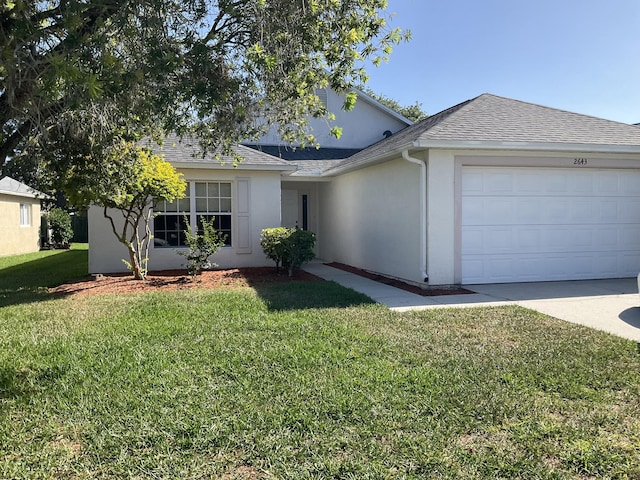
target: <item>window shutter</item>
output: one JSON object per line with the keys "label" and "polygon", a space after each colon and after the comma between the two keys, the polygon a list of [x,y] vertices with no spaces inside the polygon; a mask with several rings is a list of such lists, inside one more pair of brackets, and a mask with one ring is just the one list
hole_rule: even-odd
{"label": "window shutter", "polygon": [[237,194],[237,205],[236,212],[237,234],[235,244],[237,254],[250,254],[252,251],[251,232],[250,209],[250,178],[236,178]]}

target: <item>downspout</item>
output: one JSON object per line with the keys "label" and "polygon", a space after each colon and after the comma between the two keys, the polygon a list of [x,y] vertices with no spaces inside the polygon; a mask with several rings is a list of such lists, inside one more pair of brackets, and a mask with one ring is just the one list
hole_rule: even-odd
{"label": "downspout", "polygon": [[420,265],[422,269],[421,274],[424,282],[428,282],[429,278],[427,264],[427,211],[426,207],[427,195],[427,170],[426,163],[419,159],[410,156],[407,148],[402,151],[402,158],[411,163],[419,165],[421,170],[420,175],[420,205],[419,209],[420,223]]}

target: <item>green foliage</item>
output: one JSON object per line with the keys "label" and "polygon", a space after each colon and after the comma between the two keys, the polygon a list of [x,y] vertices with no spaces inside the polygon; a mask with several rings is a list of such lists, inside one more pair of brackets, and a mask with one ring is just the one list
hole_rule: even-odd
{"label": "green foliage", "polygon": [[384,95],[376,93],[372,89],[365,87],[360,88],[368,95],[387,107],[414,122],[418,122],[428,117],[428,114],[422,108],[422,103],[417,101],[413,105],[405,106],[402,105],[395,100]]}
{"label": "green foliage", "polygon": [[292,276],[294,269],[298,268],[305,262],[312,260],[315,256],[313,251],[316,241],[315,235],[313,232],[302,230],[295,228],[275,227],[266,229],[261,232],[261,246],[267,257],[276,263],[276,269],[283,267],[288,269],[289,276]]}
{"label": "green foliage", "polygon": [[[95,164],[105,168],[103,177],[80,175],[74,179],[72,170],[68,184],[75,185],[76,189],[69,189],[69,198],[77,204],[86,204],[90,202],[103,208],[104,215],[109,221],[115,236],[129,251],[129,259],[124,261],[136,279],[145,279],[147,271],[149,242],[151,238],[150,222],[152,217],[152,206],[158,202],[165,200],[170,202],[185,195],[186,185],[181,174],[177,173],[173,166],[149,150],[130,143],[123,142],[107,150],[103,159],[99,159]],[[116,222],[112,215],[114,210],[120,212],[123,221]]]}
{"label": "green foliage", "polygon": [[287,254],[287,240],[290,234],[291,229],[284,227],[273,227],[273,228],[262,229],[260,243],[264,253],[267,257],[275,262],[277,271],[285,264],[283,262]]}
{"label": "green foliage", "polygon": [[48,225],[51,231],[51,242],[57,246],[64,246],[68,245],[73,236],[73,232],[71,218],[68,212],[61,208],[53,208],[46,216]]}
{"label": "green foliage", "polygon": [[[409,38],[409,33],[388,26],[387,0],[295,1],[163,0],[115,1],[93,0],[67,2],[26,0],[18,2],[6,2],[0,6],[0,168],[4,168],[6,158],[21,162],[36,153],[58,175],[119,140],[133,141],[145,136],[156,138],[168,132],[196,133],[205,149],[228,149],[242,139],[259,137],[270,125],[279,128],[285,140],[299,140],[310,145],[317,141],[308,129],[307,117],[330,115],[314,92],[328,86],[342,93],[367,80],[365,61],[377,64],[387,59],[394,45]],[[59,163],[70,168],[55,168]]]}
{"label": "green foliage", "polygon": [[[202,233],[192,233],[190,229],[185,230],[185,242],[189,248],[189,251],[177,250],[177,253],[187,259],[187,270],[193,282],[202,269],[218,266],[210,262],[210,257],[216,253],[225,243],[226,235],[219,232],[214,228],[214,217],[209,221],[204,218],[200,218],[199,222],[202,226]],[[185,215],[185,224],[189,226],[189,220]]]}
{"label": "green foliage", "polygon": [[86,275],[86,251],[47,252],[0,259],[0,286],[9,292],[0,312],[0,479],[101,478],[410,479],[511,479],[637,479],[640,474],[638,403],[640,396],[640,361],[636,343],[513,306],[393,312],[334,282],[294,282],[245,288],[86,296],[51,296],[44,287],[73,278],[69,273],[82,263]]}

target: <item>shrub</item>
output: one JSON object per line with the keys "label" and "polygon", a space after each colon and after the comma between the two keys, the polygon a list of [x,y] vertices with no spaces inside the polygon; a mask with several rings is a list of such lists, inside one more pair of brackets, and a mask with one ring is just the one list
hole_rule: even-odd
{"label": "shrub", "polygon": [[47,214],[47,220],[51,234],[50,242],[57,248],[64,247],[68,247],[69,243],[73,236],[73,232],[71,218],[68,212],[61,208],[55,207]]}
{"label": "shrub", "polygon": [[260,243],[263,250],[267,257],[275,262],[277,272],[281,266],[284,266],[283,261],[286,255],[286,241],[290,234],[290,229],[283,227],[276,227],[262,230]]}
{"label": "shrub", "polygon": [[264,229],[261,234],[261,246],[267,257],[273,260],[276,264],[276,268],[278,271],[280,266],[288,269],[289,276],[292,276],[294,269],[300,267],[304,262],[312,260],[315,256],[313,251],[316,241],[315,234],[309,231],[293,228],[277,227],[273,228]]}
{"label": "shrub", "polygon": [[[202,217],[198,220],[202,226],[202,233],[193,234],[190,229],[186,229],[185,234],[185,242],[190,249],[187,251],[176,251],[179,255],[184,256],[187,260],[187,270],[193,282],[202,269],[211,268],[218,265],[210,262],[209,258],[219,250],[225,243],[226,236],[215,230],[213,225],[214,217],[209,221]],[[189,224],[188,218],[185,218],[185,224]]]}

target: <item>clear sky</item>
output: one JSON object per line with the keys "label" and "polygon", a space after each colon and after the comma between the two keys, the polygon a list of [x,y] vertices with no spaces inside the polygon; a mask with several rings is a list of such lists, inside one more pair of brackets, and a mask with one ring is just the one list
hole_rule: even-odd
{"label": "clear sky", "polygon": [[388,64],[367,68],[370,75],[369,87],[405,105],[421,102],[423,110],[433,114],[483,93],[489,93],[626,123],[640,123],[640,0],[389,0],[388,12],[394,14],[389,26],[411,29],[413,37],[411,41],[395,47]]}

